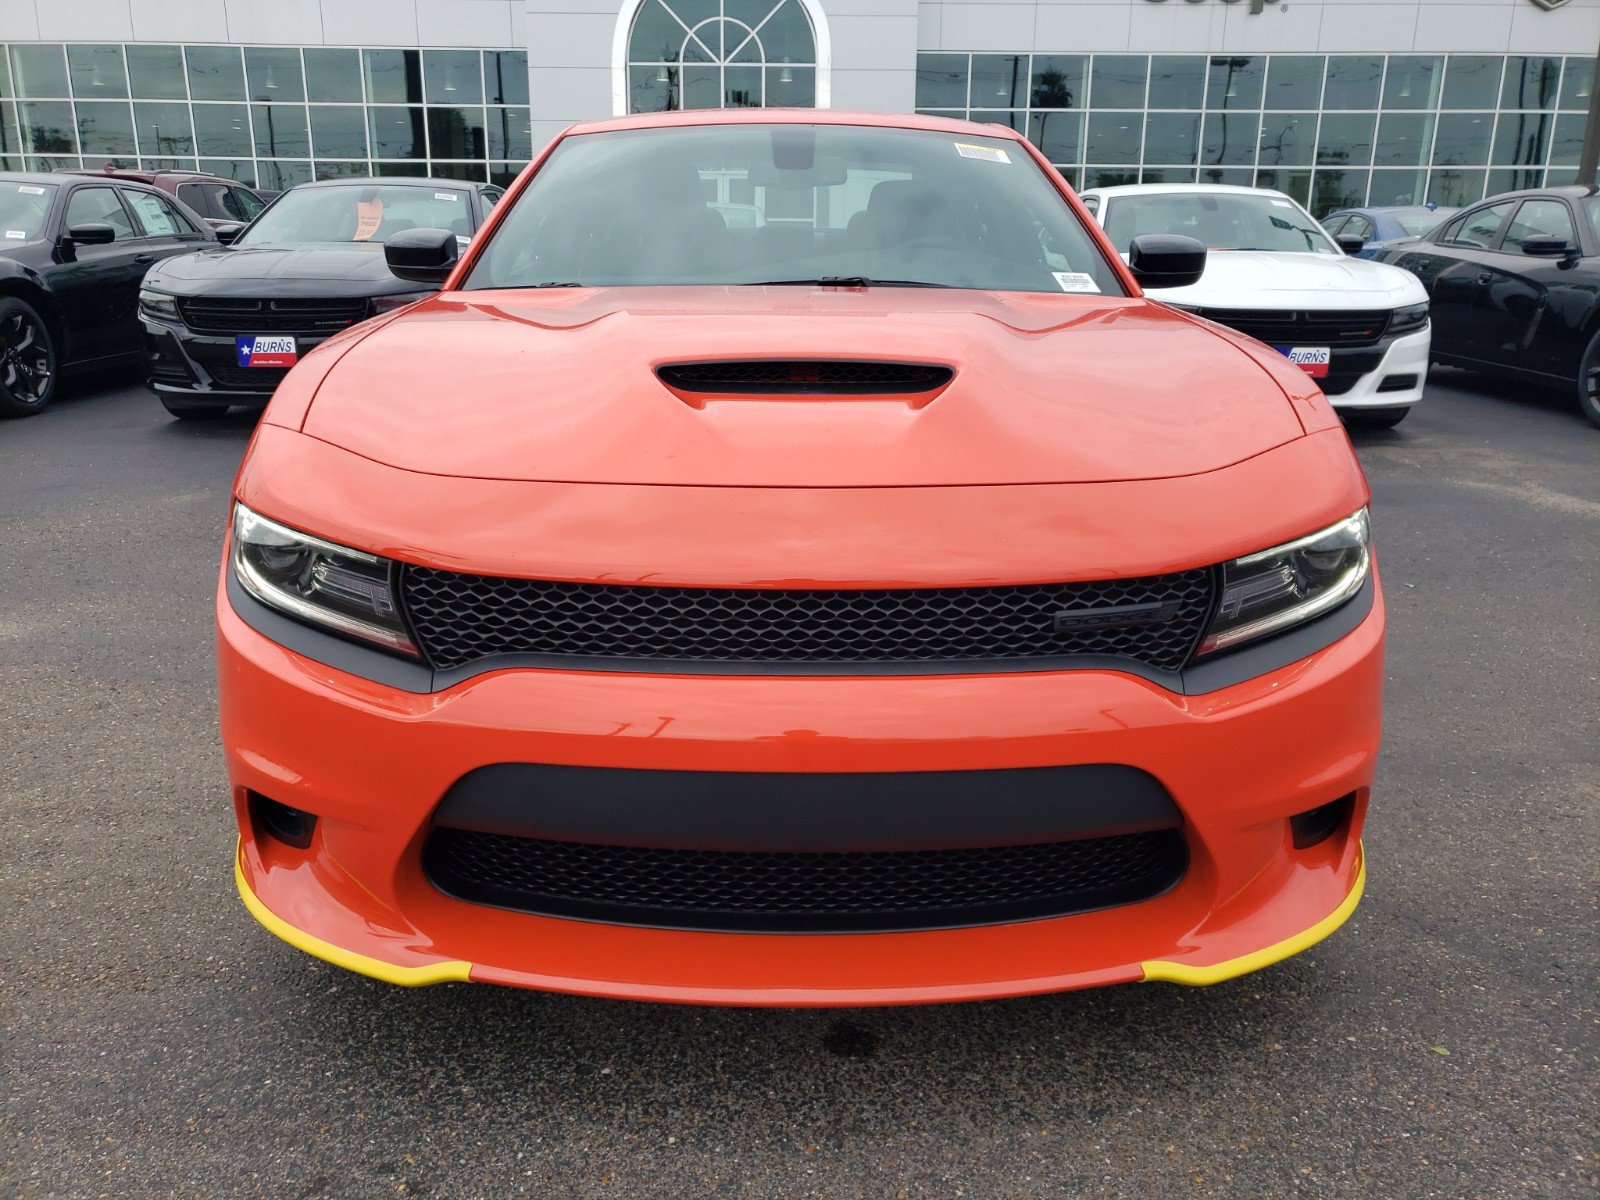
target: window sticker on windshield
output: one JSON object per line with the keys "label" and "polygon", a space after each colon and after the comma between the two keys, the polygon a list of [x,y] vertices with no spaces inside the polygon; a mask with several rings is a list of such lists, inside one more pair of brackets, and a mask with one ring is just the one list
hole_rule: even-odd
{"label": "window sticker on windshield", "polygon": [[7,229],[4,235],[6,239],[13,240],[26,240],[26,231],[22,230],[11,230]]}
{"label": "window sticker on windshield", "polygon": [[1091,275],[1077,272],[1053,272],[1053,275],[1063,292],[1074,293],[1088,293],[1099,294],[1101,290]]}
{"label": "window sticker on windshield", "polygon": [[382,222],[384,206],[382,200],[374,195],[369,199],[367,193],[358,199],[357,212],[358,222],[352,241],[369,241],[377,231]]}
{"label": "window sticker on windshield", "polygon": [[1285,200],[1271,199],[1270,202],[1273,206],[1292,208],[1293,206],[1291,202]]}
{"label": "window sticker on windshield", "polygon": [[23,194],[41,195],[45,194],[46,189],[42,186],[26,185],[20,185],[17,190]]}
{"label": "window sticker on windshield", "polygon": [[1009,164],[1011,160],[1004,149],[964,143],[954,143],[958,153],[961,157],[1005,164]]}
{"label": "window sticker on windshield", "polygon": [[461,194],[457,193],[447,193],[435,192],[433,197],[437,200],[452,202],[459,202],[462,198]]}

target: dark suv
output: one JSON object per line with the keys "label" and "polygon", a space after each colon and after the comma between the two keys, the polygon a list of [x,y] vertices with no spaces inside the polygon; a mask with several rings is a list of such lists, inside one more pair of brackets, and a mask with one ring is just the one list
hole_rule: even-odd
{"label": "dark suv", "polygon": [[178,198],[191,210],[199,215],[213,228],[249,222],[265,208],[267,200],[255,191],[236,181],[206,174],[177,171],[145,171],[115,168],[109,165],[100,170],[64,169],[57,173],[100,176],[145,183]]}

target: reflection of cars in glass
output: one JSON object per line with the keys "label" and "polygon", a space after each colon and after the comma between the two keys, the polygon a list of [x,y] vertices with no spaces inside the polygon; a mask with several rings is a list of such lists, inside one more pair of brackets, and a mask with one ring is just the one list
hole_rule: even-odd
{"label": "reflection of cars in glass", "polygon": [[215,229],[249,222],[265,208],[267,202],[260,193],[233,180],[195,172],[119,169],[109,165],[98,171],[63,168],[56,173],[132,180],[145,183],[178,198]]}
{"label": "reflection of cars in glass", "polygon": [[394,277],[384,262],[381,243],[400,230],[434,226],[452,232],[465,244],[502,190],[486,184],[423,178],[337,179],[300,185],[282,194],[228,245],[164,264],[145,278],[138,309],[145,327],[148,380],[171,415],[187,419],[216,417],[233,405],[261,406],[298,357],[339,331],[370,316],[392,310],[429,293]]}
{"label": "reflection of cars in glass", "polygon": [[1191,287],[1153,290],[1152,297],[1241,331],[1266,343],[1307,370],[1349,424],[1385,428],[1398,424],[1421,398],[1428,365],[1428,298],[1414,277],[1391,267],[1349,257],[1311,216],[1287,195],[1266,189],[1200,184],[1149,185],[1095,189],[1082,194],[1116,246],[1125,251],[1131,238],[1152,232],[1195,236],[1211,249],[1204,277]]}
{"label": "reflection of cars in glass", "polygon": [[1436,228],[1425,237],[1388,248],[1382,259],[1418,276],[1430,297],[1434,322],[1433,358],[1438,362],[1573,389],[1584,415],[1600,426],[1600,214],[1600,201],[1591,188],[1571,186],[1504,194],[1490,198]]}
{"label": "reflection of cars in glass", "polygon": [[[569,129],[464,253],[444,230],[399,232],[385,249],[396,272],[440,294],[343,334],[287,374],[242,464],[217,607],[222,726],[241,837],[236,876],[250,910],[290,943],[350,968],[405,984],[467,979],[637,998],[794,1005],[945,1001],[1152,979],[1208,983],[1280,960],[1330,933],[1355,907],[1364,876],[1359,841],[1378,742],[1384,616],[1368,542],[1365,483],[1337,417],[1304,374],[1251,340],[1141,298],[1137,278],[1178,286],[1204,268],[1204,249],[1188,238],[1141,238],[1125,267],[1039,153],[1010,131],[935,117],[750,109],[619,119]],[[730,225],[702,185],[719,171],[749,181],[762,224]]]}
{"label": "reflection of cars in glass", "polygon": [[139,353],[138,286],[149,265],[216,241],[201,219],[179,202],[144,184],[115,180],[0,172],[0,416],[22,416],[39,412],[50,402],[62,369],[131,359]]}
{"label": "reflection of cars in glass", "polygon": [[1382,250],[1397,242],[1422,236],[1461,210],[1457,208],[1431,205],[1341,209],[1325,216],[1320,223],[1330,236],[1343,244],[1345,239],[1363,243],[1354,253],[1356,257],[1377,260]]}

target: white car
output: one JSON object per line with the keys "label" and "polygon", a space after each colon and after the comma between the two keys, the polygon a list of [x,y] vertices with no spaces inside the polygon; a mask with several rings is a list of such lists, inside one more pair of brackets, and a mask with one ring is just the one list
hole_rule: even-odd
{"label": "white car", "polygon": [[1348,255],[1298,203],[1282,193],[1266,189],[1204,184],[1153,184],[1092,189],[1080,195],[1124,255],[1134,237],[1149,234],[1185,234],[1206,243],[1209,252],[1203,278],[1191,286],[1149,291],[1151,297],[1248,334],[1284,353],[1314,377],[1348,424],[1392,428],[1420,400],[1429,362],[1428,295],[1416,277],[1401,268]]}

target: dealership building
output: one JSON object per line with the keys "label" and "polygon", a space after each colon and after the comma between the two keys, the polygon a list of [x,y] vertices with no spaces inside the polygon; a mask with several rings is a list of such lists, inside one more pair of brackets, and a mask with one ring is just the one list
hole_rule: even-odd
{"label": "dealership building", "polygon": [[547,138],[573,120],[676,108],[775,105],[929,112],[1009,125],[1028,136],[1079,187],[1143,181],[1209,181],[1277,186],[1320,211],[1349,203],[1464,203],[1506,189],[1574,179],[1600,44],[1599,0],[707,0],[0,0],[0,155],[7,170],[116,165],[206,170],[278,189],[306,179],[375,173],[508,180]]}

